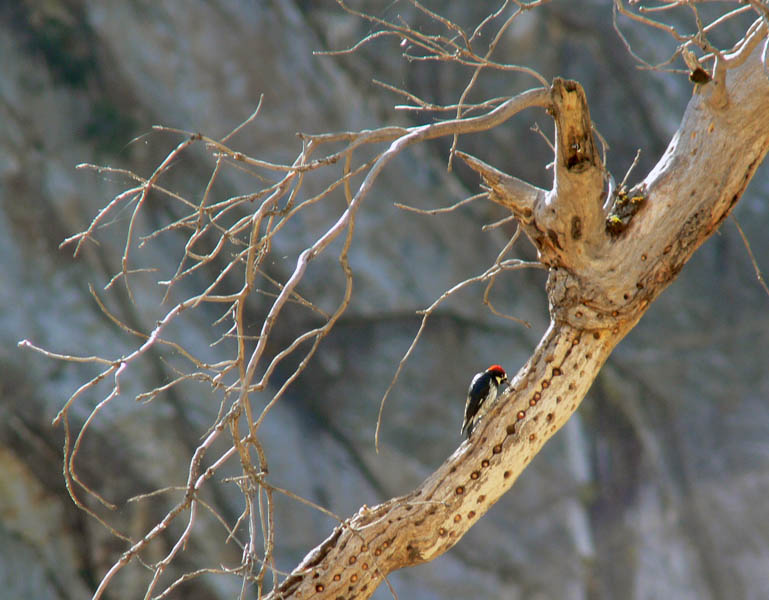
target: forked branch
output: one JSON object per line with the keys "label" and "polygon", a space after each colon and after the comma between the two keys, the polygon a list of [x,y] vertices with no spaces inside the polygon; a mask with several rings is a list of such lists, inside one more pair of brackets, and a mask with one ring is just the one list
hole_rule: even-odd
{"label": "forked branch", "polygon": [[[577,236],[567,225],[574,214],[586,210],[609,216],[612,202],[601,203],[604,186],[600,167],[581,133],[559,137],[562,178],[547,195],[468,156],[468,163],[481,173],[500,203],[506,204],[529,230],[549,237],[553,245],[539,245],[540,255],[551,257],[548,294],[551,305],[551,325],[532,356],[512,381],[509,389],[471,437],[414,491],[371,508],[365,507],[338,528],[299,564],[270,598],[367,598],[390,571],[430,560],[451,548],[510,486],[543,445],[576,410],[612,349],[639,320],[653,299],[674,279],[682,266],[731,210],[769,148],[769,120],[756,127],[756,115],[769,114],[769,81],[763,76],[760,52],[756,50],[740,67],[730,70],[725,81],[732,110],[727,114],[707,101],[705,94],[695,94],[666,154],[635,192],[642,205],[619,236],[609,226],[587,228]],[[557,128],[584,119],[581,101],[554,113]],[[546,221],[556,227],[555,236],[572,234],[567,251],[542,227],[539,215],[549,210],[563,213]],[[586,198],[567,197],[574,177],[578,181],[586,171],[589,175]],[[697,153],[688,142],[698,139]],[[534,213],[527,221],[526,207]]]}

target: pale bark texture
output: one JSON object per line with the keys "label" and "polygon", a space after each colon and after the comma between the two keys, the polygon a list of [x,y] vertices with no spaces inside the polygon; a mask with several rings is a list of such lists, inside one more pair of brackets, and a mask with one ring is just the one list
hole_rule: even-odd
{"label": "pale bark texture", "polygon": [[[369,598],[386,575],[397,569],[429,561],[453,547],[470,527],[507,491],[535,455],[577,409],[610,353],[678,273],[696,249],[712,234],[736,204],[769,148],[769,85],[758,44],[765,31],[759,26],[738,52],[725,58],[733,63],[723,82],[697,86],[677,131],[660,161],[644,180],[632,189],[623,192],[609,187],[592,134],[591,121],[584,92],[577,82],[556,79],[551,90],[551,110],[556,126],[555,169],[552,191],[545,192],[509,177],[475,159],[465,157],[493,190],[492,198],[512,210],[539,251],[540,260],[549,266],[550,327],[530,358],[513,379],[509,390],[467,441],[413,492],[371,508],[363,507],[311,552],[281,585],[274,598]],[[627,221],[613,227],[612,217],[620,212]],[[635,206],[630,213],[621,212],[625,202]]]}

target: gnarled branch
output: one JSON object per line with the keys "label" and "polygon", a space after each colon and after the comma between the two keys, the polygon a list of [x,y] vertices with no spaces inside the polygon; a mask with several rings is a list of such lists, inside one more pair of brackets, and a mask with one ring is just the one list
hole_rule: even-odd
{"label": "gnarled branch", "polygon": [[[428,561],[451,548],[512,484],[542,446],[575,412],[610,352],[642,316],[652,300],[674,279],[685,262],[731,211],[769,148],[769,120],[756,117],[769,114],[769,82],[763,74],[760,51],[754,49],[739,67],[729,70],[725,79],[729,110],[708,102],[710,83],[698,88],[666,153],[641,184],[602,203],[603,177],[592,143],[584,95],[577,83],[555,81],[552,94],[575,94],[576,100],[562,101],[554,112],[558,134],[556,181],[547,195],[472,158],[460,155],[483,176],[498,202],[510,207],[532,238],[541,237],[540,258],[551,266],[548,287],[552,323],[528,362],[521,368],[507,391],[472,436],[414,491],[371,508],[363,507],[310,553],[281,585],[271,598],[368,598],[386,574],[400,568]],[[604,221],[618,201],[639,204],[623,231],[613,231]],[[577,236],[571,221],[575,215],[585,219]]]}

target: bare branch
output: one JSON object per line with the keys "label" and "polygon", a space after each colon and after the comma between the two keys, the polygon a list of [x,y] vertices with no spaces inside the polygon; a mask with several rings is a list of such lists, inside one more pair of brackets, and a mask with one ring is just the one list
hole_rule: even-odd
{"label": "bare branch", "polygon": [[458,208],[473,201],[487,196],[488,194],[484,192],[469,197],[457,202],[451,206],[435,209],[429,209],[429,210],[408,206],[401,203],[393,203],[396,207],[407,211],[425,215],[431,215],[442,214],[452,212]]}
{"label": "bare branch", "polygon": [[769,296],[769,288],[763,276],[753,253],[748,239],[735,216],[731,215],[732,219],[740,235],[750,259],[752,265],[758,281],[768,296]]}
{"label": "bare branch", "polygon": [[[425,328],[428,319],[436,310],[441,303],[460,290],[472,284],[492,280],[503,270],[511,270],[532,267],[541,267],[540,263],[531,263],[516,259],[502,263],[498,261],[506,251],[504,250],[496,263],[480,275],[461,281],[445,292],[426,309],[419,311],[423,316],[418,330],[411,344],[402,358],[391,381],[380,402],[375,433],[375,447],[378,453],[379,447],[379,436],[385,402],[396,383],[403,368],[413,352]],[[526,326],[531,327],[528,322],[518,319],[513,319]],[[510,241],[506,248],[513,246]],[[486,293],[483,298],[486,299]]]}

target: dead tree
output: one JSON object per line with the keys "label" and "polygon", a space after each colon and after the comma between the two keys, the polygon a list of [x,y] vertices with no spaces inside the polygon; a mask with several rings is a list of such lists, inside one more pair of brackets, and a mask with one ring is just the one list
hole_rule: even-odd
{"label": "dead tree", "polygon": [[738,49],[720,58],[713,81],[697,86],[676,133],[662,158],[642,182],[630,189],[606,188],[604,171],[594,139],[586,96],[578,82],[556,79],[545,96],[536,96],[555,121],[556,134],[554,179],[551,191],[537,188],[466,155],[459,155],[484,178],[492,200],[509,208],[539,252],[539,258],[549,269],[547,289],[551,319],[550,327],[501,400],[476,433],[414,491],[371,508],[363,507],[307,556],[279,588],[273,598],[368,598],[389,572],[428,561],[450,549],[510,487],[540,449],[574,413],[612,350],[641,318],[653,301],[675,278],[696,249],[715,231],[738,201],[769,148],[769,89],[764,57],[765,26],[757,23]]}
{"label": "dead tree", "polygon": [[[608,356],[701,245],[731,212],[769,148],[769,91],[766,6],[754,0],[706,26],[697,18],[697,34],[682,37],[674,28],[615,1],[615,10],[646,26],[663,30],[679,43],[675,53],[685,59],[695,90],[677,131],[660,161],[637,185],[615,184],[599,154],[585,93],[579,83],[557,78],[550,84],[528,68],[495,63],[489,58],[500,36],[518,14],[548,1],[539,0],[518,6],[493,37],[485,56],[473,52],[479,32],[503,12],[488,17],[472,35],[414,2],[414,6],[447,28],[451,35],[433,36],[362,14],[380,29],[369,38],[391,35],[422,50],[421,59],[453,61],[477,69],[525,72],[543,85],[510,98],[469,105],[464,99],[476,79],[472,78],[458,105],[438,108],[402,91],[419,109],[454,111],[457,117],[426,125],[302,136],[302,150],[292,164],[277,164],[246,156],[226,146],[229,136],[218,140],[196,133],[187,135],[148,178],[125,172],[136,184],[106,206],[86,231],[69,239],[80,247],[117,207],[134,202],[120,274],[127,291],[136,219],[151,191],[180,204],[188,212],[144,240],[173,229],[188,232],[184,253],[169,288],[192,272],[228,257],[216,278],[198,294],[178,302],[148,333],[126,330],[140,339],[133,353],[115,358],[66,356],[35,348],[51,358],[99,364],[103,370],[74,393],[54,421],[65,425],[65,478],[73,501],[104,522],[80,497],[81,491],[109,505],[78,478],[74,463],[83,437],[101,410],[120,395],[120,381],[141,357],[157,346],[169,347],[191,365],[188,373],[140,396],[152,397],[190,378],[207,381],[222,398],[222,412],[189,461],[184,496],[141,539],[124,538],[129,546],[102,579],[94,597],[101,597],[117,573],[180,518],[187,523],[166,556],[152,566],[146,597],[152,597],[162,575],[194,535],[201,490],[224,463],[239,461],[246,509],[232,528],[248,523],[242,563],[235,573],[262,591],[264,576],[271,571],[275,585],[270,598],[366,598],[396,569],[429,561],[451,548],[514,483],[529,462],[577,409]],[[353,275],[347,260],[356,215],[383,168],[406,147],[440,137],[454,137],[450,158],[463,160],[482,177],[491,200],[507,208],[537,250],[540,264],[548,270],[549,329],[509,387],[470,438],[412,493],[366,508],[344,521],[278,585],[273,562],[275,539],[271,501],[273,493],[290,493],[267,482],[268,466],[258,430],[268,413],[312,358],[318,346],[349,305]],[[456,139],[463,134],[489,130],[533,105],[546,111],[555,122],[553,188],[543,190],[456,150]],[[275,286],[275,295],[251,350],[244,315],[246,300],[254,294],[274,238],[296,213],[336,192],[344,194],[345,208],[333,225],[300,254],[292,274]],[[215,364],[207,364],[167,336],[168,324],[207,303],[225,307],[236,355]],[[309,264],[339,238],[345,240],[338,259],[347,284],[338,306],[332,314],[318,310],[296,292]],[[193,204],[158,183],[170,165],[192,144],[205,144],[217,162],[201,201]],[[323,316],[324,324],[305,333],[271,356],[266,347],[288,301],[301,303]],[[259,191],[214,202],[208,194],[225,163],[273,175]],[[719,50],[707,40],[713,27],[749,10],[759,16],[732,50]],[[111,393],[97,404],[75,435],[70,432],[69,410],[82,394],[104,380],[115,382]],[[303,351],[299,365],[257,415],[251,396],[266,389],[279,363]],[[335,165],[342,173],[319,194],[306,199],[301,195],[304,178]],[[502,269],[526,266],[502,255],[479,280],[489,280]],[[202,469],[204,456],[229,434],[229,447]],[[373,156],[354,162],[357,149],[386,145]],[[201,572],[226,572],[210,568],[177,578],[162,594]],[[690,2],[669,2],[660,11],[685,6],[698,13]],[[240,277],[239,290],[227,289],[224,282]],[[364,177],[354,194],[351,181]],[[260,558],[256,550],[260,539],[265,547]]]}

